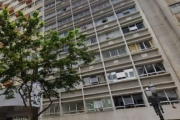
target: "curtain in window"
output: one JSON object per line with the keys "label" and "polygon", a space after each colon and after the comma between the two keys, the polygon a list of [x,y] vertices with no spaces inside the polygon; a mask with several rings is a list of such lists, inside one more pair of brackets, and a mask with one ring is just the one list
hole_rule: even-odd
{"label": "curtain in window", "polygon": [[133,52],[137,52],[138,51],[136,45],[134,44],[132,45],[129,46],[129,47],[132,53]]}

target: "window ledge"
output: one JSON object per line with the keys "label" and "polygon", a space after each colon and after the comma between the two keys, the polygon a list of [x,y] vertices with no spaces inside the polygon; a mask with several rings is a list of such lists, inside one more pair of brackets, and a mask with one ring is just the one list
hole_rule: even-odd
{"label": "window ledge", "polygon": [[125,37],[129,35],[131,35],[135,33],[141,32],[149,29],[145,28],[141,28],[143,29],[137,30],[123,35],[125,36]]}
{"label": "window ledge", "polygon": [[[174,81],[167,81],[169,82],[164,82],[152,84],[155,86],[161,85],[165,84],[174,83]],[[148,87],[150,85],[143,85],[143,87]]]}
{"label": "window ledge", "polygon": [[103,91],[94,93],[84,94],[84,96],[89,96],[99,94],[108,93],[110,91],[106,90],[108,91]]}
{"label": "window ledge", "polygon": [[86,97],[83,99],[88,100],[97,99],[110,97],[110,95],[106,95],[102,96],[102,94],[100,97],[100,95],[96,97],[90,97],[86,98]]}
{"label": "window ledge", "polygon": [[[155,58],[161,57],[161,55],[156,55],[156,56],[144,58],[143,59],[135,60],[134,62],[146,61],[147,62],[143,62],[141,63],[135,64],[135,66],[149,64],[149,63],[162,62],[164,60],[161,58],[157,59]],[[148,61],[150,59],[156,59],[155,60]]]}
{"label": "window ledge", "polygon": [[158,48],[156,48],[152,47],[151,49],[143,50],[144,51],[139,51],[131,53],[132,55],[136,55],[148,52],[158,50]]}
{"label": "window ledge", "polygon": [[135,79],[123,80],[115,82],[109,82],[110,86],[112,84],[116,84],[125,82],[136,81],[137,79],[138,78],[133,78]]}
{"label": "window ledge", "polygon": [[[104,59],[104,63],[105,62],[117,59],[122,58],[124,58],[130,56],[127,54],[123,54],[125,55],[122,55],[118,56],[120,55],[112,57]],[[129,62],[124,62],[125,64]],[[123,64],[123,63],[122,62],[122,64]]]}
{"label": "window ledge", "polygon": [[117,16],[119,20],[120,20],[133,16],[131,15],[139,14],[139,11],[136,11],[136,12],[126,15],[122,17],[119,17]]}
{"label": "window ledge", "polygon": [[140,77],[141,81],[142,80],[146,79],[151,78],[157,77],[170,75],[170,73],[162,73],[163,74],[150,75],[152,76]]}
{"label": "window ledge", "polygon": [[[123,37],[121,36],[116,36],[118,37],[114,37],[100,41],[99,44],[101,44],[109,41],[109,42],[114,40],[117,39],[121,39]],[[103,48],[109,46],[109,45],[105,46],[100,47]],[[120,43],[124,43],[124,41],[119,41]],[[112,43],[112,45],[113,45],[113,44]]]}
{"label": "window ledge", "polygon": [[83,86],[84,89],[93,88],[101,86],[104,86],[108,84],[106,83],[101,83],[103,84],[91,85],[87,86]]}
{"label": "window ledge", "polygon": [[122,90],[126,90],[133,89],[140,88],[140,86],[135,86],[137,87],[130,87],[121,89],[111,90],[111,92],[121,91]]}

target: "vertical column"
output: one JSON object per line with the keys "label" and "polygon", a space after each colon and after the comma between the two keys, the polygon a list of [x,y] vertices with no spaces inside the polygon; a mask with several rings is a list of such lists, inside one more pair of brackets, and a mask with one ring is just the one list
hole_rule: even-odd
{"label": "vertical column", "polygon": [[110,96],[112,107],[115,108],[113,100],[111,91],[109,83],[107,76],[107,73],[105,67],[104,60],[100,46],[99,42],[99,38],[98,38],[96,26],[93,16],[91,7],[90,2],[89,0],[88,0],[89,8],[90,8],[90,12],[92,19],[95,32],[95,34],[97,41],[98,47],[100,54],[100,56],[102,63],[105,75],[105,78],[107,83],[108,89]]}
{"label": "vertical column", "polygon": [[135,72],[135,74],[138,80],[138,82],[141,88],[142,94],[143,92],[143,97],[145,101],[146,106],[149,106],[149,104],[146,96],[141,82],[140,79],[140,78],[136,69],[132,56],[128,46],[123,32],[121,28],[121,25],[116,14],[116,11],[115,13],[113,2],[112,4],[111,0],[109,0],[112,6],[113,11],[118,23],[119,29],[122,35],[123,40],[126,48],[127,52],[129,55],[130,60],[133,66],[133,68]]}

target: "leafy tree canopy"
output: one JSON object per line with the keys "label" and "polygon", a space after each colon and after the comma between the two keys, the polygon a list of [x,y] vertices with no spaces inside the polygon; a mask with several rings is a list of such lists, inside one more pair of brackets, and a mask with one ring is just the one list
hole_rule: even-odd
{"label": "leafy tree canopy", "polygon": [[[17,20],[13,22],[10,20],[10,16],[7,8],[4,8],[0,14],[0,76],[1,80],[0,83],[2,88],[3,84],[6,88],[3,93],[6,97],[6,99],[10,99],[14,97],[15,92],[19,94],[23,100],[29,114],[33,120],[32,103],[36,102],[32,99],[44,95],[48,97],[50,101],[50,105],[38,114],[38,116],[52,104],[52,101],[50,96],[52,92],[56,94],[58,89],[64,88],[67,90],[74,88],[75,84],[78,84],[81,80],[78,73],[72,66],[79,64],[80,66],[89,64],[93,58],[93,53],[87,52],[87,48],[84,42],[86,35],[80,35],[77,30],[73,30],[69,31],[67,36],[63,37],[59,37],[58,32],[52,31],[42,34],[39,30],[43,28],[44,23],[38,17],[39,14],[36,10],[31,17],[27,17],[20,11],[16,12]],[[37,95],[35,92],[38,88],[33,86],[39,86],[40,90]]]}

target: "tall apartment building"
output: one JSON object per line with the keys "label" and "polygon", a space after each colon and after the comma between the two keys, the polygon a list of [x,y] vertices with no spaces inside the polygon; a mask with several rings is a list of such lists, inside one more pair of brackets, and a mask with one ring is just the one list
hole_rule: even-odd
{"label": "tall apartment building", "polygon": [[[40,12],[39,16],[42,20],[43,12],[43,0],[4,0],[2,1],[0,0],[0,13],[3,7],[7,7],[9,8],[10,18],[11,21],[15,21],[17,18],[18,17],[16,13],[17,11],[22,10],[27,17],[28,17],[32,14],[34,10],[38,10]],[[6,101],[4,96],[0,96],[0,120],[25,120],[27,118],[28,120],[28,115],[25,107],[23,107],[24,105],[22,100],[18,94],[15,94],[15,99],[7,100]],[[38,113],[38,107],[34,107],[33,109],[35,113]]]}
{"label": "tall apartment building", "polygon": [[[99,120],[97,119],[106,120],[160,120],[147,100],[144,90],[150,83],[154,84],[157,87],[159,96],[165,112],[164,115],[165,119],[180,119],[180,104],[179,104],[180,92],[180,30],[179,26],[180,20],[180,0],[44,0],[44,13],[45,27],[44,31],[57,30],[61,37],[65,36],[69,30],[79,28],[80,33],[87,34],[87,38],[86,42],[89,48],[89,51],[93,50],[97,51],[94,62],[88,66],[82,67],[74,66],[79,72],[84,81],[72,93],[68,93],[62,90],[59,90],[60,99],[52,98],[54,102],[52,106],[43,114],[43,120]],[[41,107],[45,107],[50,103],[44,98]],[[175,102],[176,109],[174,109],[170,106]],[[61,53],[62,57],[67,53]]]}

